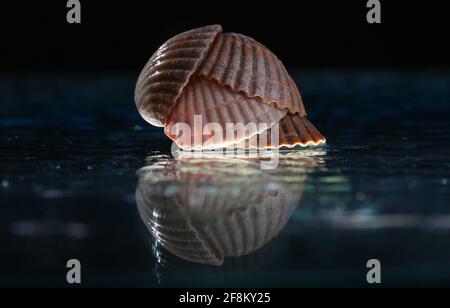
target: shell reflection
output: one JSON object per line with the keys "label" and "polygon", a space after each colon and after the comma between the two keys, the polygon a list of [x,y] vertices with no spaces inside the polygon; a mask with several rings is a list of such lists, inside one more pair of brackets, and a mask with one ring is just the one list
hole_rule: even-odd
{"label": "shell reflection", "polygon": [[278,168],[270,170],[261,170],[260,161],[267,158],[260,155],[252,158],[239,156],[223,158],[205,155],[198,157],[185,157],[181,156],[176,159],[161,157],[148,159],[150,164],[138,171],[139,182],[136,194],[137,205],[142,219],[159,244],[178,257],[193,262],[212,265],[222,265],[225,257],[235,257],[248,254],[260,248],[276,236],[285,226],[295,208],[299,205],[308,171],[319,164],[320,160],[309,157],[303,152],[290,152],[279,156]]}

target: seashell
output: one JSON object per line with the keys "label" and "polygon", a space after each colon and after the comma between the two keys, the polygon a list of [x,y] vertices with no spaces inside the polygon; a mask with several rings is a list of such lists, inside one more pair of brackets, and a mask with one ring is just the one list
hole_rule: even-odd
{"label": "seashell", "polygon": [[286,225],[294,210],[299,204],[307,174],[307,169],[315,166],[314,162],[300,156],[288,157],[282,159],[281,168],[270,173],[261,171],[252,160],[240,159],[230,159],[226,161],[213,158],[170,160],[142,168],[139,172],[139,181],[136,193],[137,205],[143,221],[159,244],[174,255],[191,262],[213,265],[222,265],[225,258],[246,255],[261,248],[279,234]]}
{"label": "seashell", "polygon": [[[325,143],[325,138],[306,118],[306,113],[300,93],[295,83],[280,60],[265,46],[251,38],[241,34],[231,33],[223,33],[220,25],[215,25],[194,29],[175,36],[162,45],[150,59],[138,78],[135,91],[135,102],[142,117],[152,125],[165,127],[164,133],[183,149],[201,149],[221,147],[253,145],[260,148],[258,135],[269,131],[278,122],[282,128],[278,133],[280,142],[276,143],[272,137],[270,144],[261,147],[304,146]],[[242,125],[246,127],[236,136],[228,134],[225,127],[229,123]],[[190,134],[182,133],[178,124],[182,124],[191,129]],[[201,119],[202,124],[196,130],[194,123],[195,115]],[[211,123],[222,129],[203,129]]]}
{"label": "seashell", "polygon": [[191,30],[180,34],[170,39],[161,46],[151,57],[139,76],[136,86],[135,95],[135,100],[138,110],[143,118],[151,124],[155,126],[163,127],[168,116],[176,103],[177,99],[188,82],[192,74],[196,71],[200,61],[204,58],[216,36],[222,31],[221,26],[214,25]]}
{"label": "seashell", "polygon": [[[278,131],[275,132],[278,139],[274,144],[272,140],[273,133],[271,128],[266,131],[253,136],[247,139],[243,140],[233,146],[240,148],[259,148],[259,145],[264,144],[268,148],[286,147],[291,148],[297,145],[307,146],[310,145],[317,145],[322,143],[323,137],[309,120],[305,117],[299,117],[288,113],[279,123]],[[265,139],[262,142],[261,139]]]}
{"label": "seashell", "polygon": [[244,93],[248,97],[258,97],[265,104],[274,103],[278,109],[286,109],[291,113],[305,116],[306,114],[300,94],[294,82],[287,72],[281,61],[267,48],[253,39],[241,34],[229,33],[225,33],[218,36],[206,58],[200,67],[199,74],[207,78],[215,80],[221,85],[230,87],[233,91]]}
{"label": "seashell", "polygon": [[[177,144],[182,148],[203,148],[203,145],[213,149],[215,146],[224,147],[239,143],[265,131],[269,127],[278,122],[285,116],[287,112],[273,107],[268,104],[263,104],[256,98],[246,98],[240,94],[229,89],[221,86],[217,83],[202,77],[193,77],[180,96],[178,106],[171,114],[165,129],[165,134],[173,140],[177,140]],[[195,132],[192,134],[183,134],[177,139],[174,127],[177,123],[185,123],[190,127],[194,127],[195,116],[200,116],[201,121],[199,133]],[[240,135],[227,133],[227,123],[242,123],[247,129],[239,130]],[[219,124],[217,130],[208,132],[204,129],[213,122]],[[269,126],[255,125],[248,125],[254,123],[265,123]],[[200,135],[200,139],[195,137]]]}

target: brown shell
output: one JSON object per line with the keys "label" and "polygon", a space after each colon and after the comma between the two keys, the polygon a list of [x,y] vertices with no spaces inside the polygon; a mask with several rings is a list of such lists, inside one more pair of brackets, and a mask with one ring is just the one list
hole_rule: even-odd
{"label": "brown shell", "polygon": [[[276,108],[272,105],[261,103],[260,99],[256,97],[247,97],[238,92],[234,92],[227,87],[220,86],[217,82],[200,77],[193,76],[179,98],[178,103],[170,115],[165,127],[165,132],[167,136],[176,141],[181,148],[186,149],[191,147],[200,148],[209,143],[212,145],[207,148],[218,147],[225,147],[240,142],[264,131],[271,127],[274,123],[278,123],[288,112]],[[218,123],[221,133],[212,131],[208,134],[204,133],[199,133],[200,138],[195,138],[194,134],[177,136],[175,126],[178,122],[188,124],[190,128],[194,128],[195,116],[201,116],[201,128],[203,132],[206,125],[213,123]],[[236,136],[233,132],[227,132],[226,123],[240,123],[248,128],[241,131],[241,136]],[[255,123],[259,125],[250,125]]]}
{"label": "brown shell", "polygon": [[305,117],[306,114],[300,93],[295,83],[289,75],[281,61],[268,49],[265,46],[251,38],[241,34],[231,33],[224,33],[219,35],[210,50],[207,56],[199,68],[198,74],[217,81],[218,83],[229,87],[234,91],[242,92],[249,97],[258,97],[265,103],[274,103],[280,109],[286,109],[291,113],[295,113]]}
{"label": "brown shell", "polygon": [[178,97],[203,58],[210,48],[212,43],[216,37],[222,30],[221,25],[213,25],[191,30],[180,34],[170,39],[166,42],[155,52],[146,65],[140,75],[137,82],[135,92],[135,103],[142,117],[151,124],[157,126],[164,126],[166,120],[176,103]]}
{"label": "brown shell", "polygon": [[[222,29],[220,25],[213,25],[191,30],[171,38],[158,49],[145,66],[138,79],[135,91],[135,102],[142,117],[152,125],[165,127],[165,133],[183,149],[199,149],[238,146],[253,144],[258,145],[256,141],[263,137],[259,135],[266,132],[271,135],[270,124],[263,130],[260,125],[255,133],[232,139],[227,139],[216,142],[217,135],[209,134],[183,139],[171,131],[176,123],[186,123],[192,128],[195,115],[201,115],[203,124],[216,123],[222,125],[222,136],[228,136],[223,133],[227,123],[255,124],[280,122],[279,146],[314,145],[325,142],[325,138],[306,118],[306,114],[300,93],[295,83],[280,60],[265,46],[251,38],[241,34],[231,33],[221,33]],[[268,147],[277,146],[270,139]]]}
{"label": "brown shell", "polygon": [[317,144],[325,142],[325,138],[306,117],[301,117],[297,115],[288,114],[279,124],[280,133],[279,134],[279,145],[292,147],[298,145],[303,146],[307,146],[310,144]]}
{"label": "brown shell", "polygon": [[[309,145],[317,145],[325,142],[325,138],[306,117],[302,117],[288,113],[278,124],[278,126],[273,126],[266,131],[252,137],[237,144],[236,147],[241,148],[259,148],[263,147],[270,148],[288,147],[291,148],[297,146],[305,147]],[[278,139],[275,143],[272,139],[273,133]],[[278,128],[278,132],[273,132],[274,128]]]}

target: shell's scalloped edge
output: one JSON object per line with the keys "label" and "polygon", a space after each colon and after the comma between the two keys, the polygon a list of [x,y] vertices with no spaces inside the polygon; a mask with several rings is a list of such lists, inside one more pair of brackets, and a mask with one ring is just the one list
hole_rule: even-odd
{"label": "shell's scalloped edge", "polygon": [[325,145],[326,143],[326,139],[324,138],[318,141],[310,140],[304,143],[300,142],[298,142],[291,144],[282,144],[278,146],[252,147],[253,146],[245,147],[230,146],[220,147],[221,146],[213,147],[202,148],[200,147],[196,147],[192,149],[184,148],[186,149],[179,148],[180,153],[181,152],[188,152],[205,151],[225,149],[284,149],[289,148],[287,149],[292,149],[299,146],[303,148],[309,147],[312,146],[318,146]]}
{"label": "shell's scalloped edge", "polygon": [[[273,106],[278,109],[280,110],[287,111],[287,113],[300,116],[303,117],[308,115],[306,111],[304,110],[292,110],[288,107],[286,106],[282,106],[278,101],[274,100],[268,100],[263,97],[260,95],[250,95],[246,92],[241,90],[238,90],[223,81],[217,79],[211,76],[200,75],[201,77],[213,82],[217,83],[220,86],[228,89],[233,92],[235,92],[241,95],[245,98],[252,98],[257,100],[261,102],[262,103]],[[198,73],[194,73],[195,76]]]}
{"label": "shell's scalloped edge", "polygon": [[299,146],[304,148],[312,146],[319,146],[323,144],[326,144],[326,140],[325,138],[323,139],[318,140],[320,141],[309,140],[305,143],[301,142],[297,142],[290,144],[283,144],[276,146],[271,146],[257,147],[253,146],[245,147],[240,147],[243,149],[286,149],[284,148],[292,149]]}
{"label": "shell's scalloped edge", "polygon": [[288,148],[293,148],[297,146],[305,147],[312,146],[318,146],[322,144],[326,144],[326,140],[325,138],[318,141],[314,141],[312,140],[305,142],[307,143],[302,143],[300,142],[292,144],[282,144],[279,148],[287,147]]}

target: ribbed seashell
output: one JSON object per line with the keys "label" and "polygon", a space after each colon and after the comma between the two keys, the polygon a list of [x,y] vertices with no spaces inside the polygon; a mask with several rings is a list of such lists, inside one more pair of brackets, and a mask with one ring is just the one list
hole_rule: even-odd
{"label": "ribbed seashell", "polygon": [[[307,161],[302,165],[303,158],[295,157],[295,161],[283,163],[284,168],[271,174],[260,170],[250,161],[230,159],[226,163],[227,175],[223,176],[223,161],[212,159],[194,159],[180,160],[175,164],[171,163],[146,167],[139,172],[140,179],[136,193],[138,208],[143,220],[160,245],[172,253],[183,259],[193,262],[214,265],[221,265],[226,257],[234,257],[248,254],[259,249],[279,234],[286,224],[293,211],[299,204],[307,171],[307,166],[313,166]],[[170,171],[171,167],[177,170]]]}
{"label": "ribbed seashell", "polygon": [[157,126],[163,127],[179,96],[189,80],[192,74],[196,71],[199,64],[205,56],[217,35],[222,31],[221,26],[217,25],[194,29],[180,34],[170,39],[161,46],[152,56],[142,71],[137,82],[135,92],[135,100],[138,110],[143,118],[151,124]]}
{"label": "ribbed seashell", "polygon": [[[216,25],[195,29],[178,35],[168,41],[152,56],[140,75],[135,89],[135,101],[141,115],[150,123],[157,126],[165,126],[165,133],[184,149],[205,149],[250,144],[249,139],[258,140],[257,135],[265,132],[283,119],[286,125],[293,121],[298,123],[284,136],[285,130],[281,129],[279,133],[280,146],[306,145],[324,143],[325,139],[316,128],[308,123],[304,106],[299,90],[282,63],[268,48],[253,39],[241,34],[223,33],[220,26]],[[205,134],[202,129],[195,129],[193,125],[195,115],[201,116],[203,127],[209,124],[218,124],[224,133],[226,123],[256,124],[257,129],[248,134],[244,129],[237,137],[213,134],[208,130]],[[172,129],[186,123],[191,129],[190,136],[175,133]],[[277,147],[276,143],[272,142],[268,147]],[[302,128],[306,125],[309,131]]]}
{"label": "ribbed seashell", "polygon": [[236,144],[235,147],[240,148],[259,148],[262,144],[266,148],[275,148],[286,147],[291,148],[297,146],[305,147],[309,145],[317,145],[323,142],[323,137],[314,126],[306,117],[290,114],[289,113],[276,125],[272,125],[272,127],[265,131],[251,137]]}
{"label": "ribbed seashell", "polygon": [[[179,99],[178,105],[171,114],[165,129],[166,135],[173,140],[176,140],[178,145],[184,149],[208,147],[213,149],[215,146],[226,147],[250,138],[265,131],[274,124],[278,122],[286,115],[287,111],[278,109],[268,104],[261,103],[260,99],[256,97],[247,97],[238,92],[234,92],[227,87],[222,87],[217,83],[202,77],[193,77],[182,93]],[[201,122],[198,126],[201,130],[200,132],[177,134],[177,123],[187,124],[190,128],[195,126],[196,116]],[[227,132],[227,123],[238,123],[246,128],[237,130],[231,129]],[[218,125],[213,127],[213,123]],[[217,130],[213,130],[216,126]]]}
{"label": "ribbed seashell", "polygon": [[206,58],[200,66],[198,74],[217,81],[221,85],[230,87],[233,91],[244,93],[249,97],[259,97],[263,103],[274,103],[280,109],[286,109],[291,113],[295,113],[305,117],[306,114],[302,100],[298,89],[294,82],[287,72],[281,61],[268,49],[263,45],[253,39],[241,34],[231,33],[223,33],[218,36]]}

